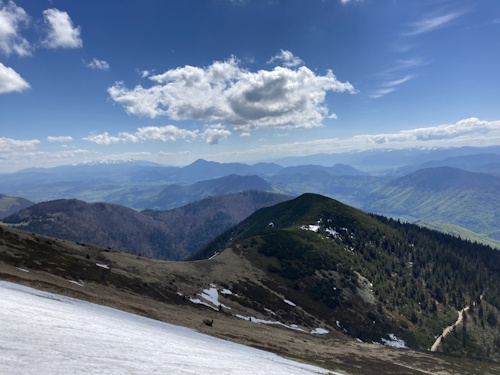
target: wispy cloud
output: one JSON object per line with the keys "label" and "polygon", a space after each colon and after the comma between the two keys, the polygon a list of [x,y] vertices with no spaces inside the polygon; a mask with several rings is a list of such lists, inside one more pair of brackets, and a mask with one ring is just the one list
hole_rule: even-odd
{"label": "wispy cloud", "polygon": [[374,94],[370,95],[370,98],[375,99],[377,99],[395,91],[399,85],[409,81],[414,78],[414,75],[407,75],[401,78],[389,81],[384,82],[380,85],[383,87],[377,90],[376,90]]}
{"label": "wispy cloud", "polygon": [[108,62],[104,60],[99,60],[95,58],[90,62],[88,63],[84,61],[84,63],[87,67],[91,69],[105,71],[109,71],[110,67]]}
{"label": "wispy cloud", "polygon": [[73,138],[70,136],[48,136],[47,139],[48,142],[56,142],[65,143],[73,141]]}
{"label": "wispy cloud", "polygon": [[305,64],[304,63],[304,61],[297,56],[294,56],[292,52],[285,50],[282,49],[280,52],[267,61],[268,64],[277,63],[275,62],[280,62],[286,67],[294,67]]}
{"label": "wispy cloud", "polygon": [[466,13],[462,11],[456,11],[448,13],[437,15],[427,16],[417,21],[410,24],[410,30],[402,34],[408,36],[413,36],[422,34],[434,31],[445,27],[449,25],[454,21],[459,18]]}
{"label": "wispy cloud", "polygon": [[454,123],[400,131],[395,133],[358,135],[350,138],[331,138],[289,143],[273,144],[269,143],[252,149],[209,155],[215,160],[240,159],[255,160],[261,158],[307,155],[321,153],[328,153],[358,151],[377,149],[401,149],[419,147],[425,148],[436,147],[476,146],[481,147],[497,145],[500,140],[500,120],[494,121],[486,121],[475,118],[469,118]]}

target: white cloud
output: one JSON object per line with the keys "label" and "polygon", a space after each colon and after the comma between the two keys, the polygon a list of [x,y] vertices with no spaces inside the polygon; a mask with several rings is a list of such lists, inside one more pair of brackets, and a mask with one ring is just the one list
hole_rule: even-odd
{"label": "white cloud", "polygon": [[324,76],[318,75],[304,66],[294,70],[286,67],[276,67],[271,71],[263,70],[251,72],[241,68],[237,59],[233,57],[223,62],[217,61],[204,68],[189,66],[173,69],[149,78],[156,84],[149,88],[139,85],[132,89],[126,88],[123,82],[118,82],[108,89],[111,99],[123,106],[129,114],[153,118],[166,115],[174,120],[198,120],[206,122],[218,122],[225,126],[231,125],[239,132],[248,132],[253,129],[266,128],[308,128],[321,126],[321,122],[328,114],[328,109],[324,103],[327,91],[356,93],[354,87],[348,82],[340,82],[330,70]]}
{"label": "white cloud", "polygon": [[402,78],[397,79],[390,81],[389,81],[382,83],[383,88],[376,90],[374,94],[370,95],[370,98],[375,99],[377,99],[395,91],[397,87],[398,86],[414,78],[414,76],[412,75],[407,75]]}
{"label": "white cloud", "polygon": [[40,141],[35,139],[31,140],[16,140],[4,137],[0,137],[0,158],[5,158],[9,154],[17,152],[23,152],[36,149],[36,145],[41,143]]}
{"label": "white cloud", "polygon": [[81,48],[83,44],[80,34],[80,27],[74,27],[71,19],[66,12],[55,9],[48,9],[43,11],[44,19],[48,27],[48,32],[46,37],[42,42],[45,47],[50,48]]}
{"label": "white cloud", "polygon": [[333,113],[332,113],[326,118],[331,119],[338,119],[338,118],[337,114]]}
{"label": "white cloud", "polygon": [[221,124],[218,124],[207,127],[201,136],[208,144],[212,145],[217,144],[222,140],[226,139],[227,137],[231,135],[230,131],[225,129]]}
{"label": "white cloud", "polygon": [[288,143],[268,143],[258,147],[245,149],[240,151],[222,152],[204,156],[204,158],[223,161],[228,160],[251,160],[277,158],[288,156],[297,156],[321,153],[334,153],[360,151],[374,149],[401,149],[418,147],[423,148],[472,146],[482,147],[498,145],[500,141],[500,120],[492,121],[485,121],[474,118],[470,118],[459,121],[454,124],[447,124],[430,127],[405,130],[396,133],[382,134],[360,135],[348,138],[330,138]]}
{"label": "white cloud", "polygon": [[397,133],[388,134],[366,135],[361,135],[353,137],[354,143],[363,143],[389,146],[394,145],[404,145],[407,147],[438,141],[450,141],[467,139],[481,137],[487,134],[500,133],[500,121],[486,121],[475,118],[469,118],[459,121],[454,124],[445,124],[432,127],[419,128],[407,130],[403,130]]}
{"label": "white cloud", "polygon": [[347,4],[351,2],[359,2],[363,0],[341,0],[339,1],[343,4]]}
{"label": "white cloud", "polygon": [[444,27],[450,24],[455,20],[460,17],[464,15],[464,12],[452,12],[452,13],[430,16],[421,19],[411,24],[411,30],[404,34],[408,36],[413,36],[431,32]]}
{"label": "white cloud", "polygon": [[376,90],[374,94],[370,95],[370,98],[375,99],[377,99],[386,95],[396,90],[395,87],[387,87],[389,88],[385,88]]}
{"label": "white cloud", "polygon": [[193,139],[197,137],[197,131],[191,131],[178,128],[172,125],[168,125],[161,127],[155,127],[153,126],[138,128],[135,133],[121,132],[116,136],[110,136],[108,132],[105,132],[101,134],[92,134],[87,137],[83,138],[84,140],[102,145],[108,145],[120,143],[137,143],[143,141],[161,141],[163,142],[189,138]]}
{"label": "white cloud", "polygon": [[11,68],[4,65],[0,61],[0,94],[14,92],[20,92],[29,89],[30,85],[15,71]]}
{"label": "white cloud", "polygon": [[65,143],[73,141],[73,138],[70,136],[48,136],[47,139],[48,142],[56,142]]}
{"label": "white cloud", "polygon": [[290,51],[281,49],[280,53],[279,53],[271,58],[267,63],[270,64],[277,62],[282,62],[283,66],[288,67],[293,67],[301,65],[305,64],[304,63],[304,61],[298,57],[293,55]]}
{"label": "white cloud", "polygon": [[108,132],[105,132],[101,134],[92,134],[87,137],[83,138],[84,140],[101,145],[109,145],[122,142],[122,138],[118,137],[114,137],[110,136]]}
{"label": "white cloud", "polygon": [[109,63],[104,60],[99,60],[95,58],[89,63],[84,62],[86,66],[92,69],[106,71],[108,71],[110,68]]}
{"label": "white cloud", "polygon": [[8,55],[15,53],[21,56],[26,56],[31,54],[31,46],[29,42],[20,35],[20,29],[24,26],[28,26],[30,19],[23,8],[17,6],[13,1],[8,1],[5,5],[0,1],[0,51]]}
{"label": "white cloud", "polygon": [[151,140],[164,141],[162,142],[171,141],[175,141],[180,139],[191,138],[193,139],[197,137],[197,131],[191,131],[184,129],[177,128],[176,126],[170,125],[160,127],[154,127],[152,126],[139,128],[135,134],[138,138],[145,141]]}

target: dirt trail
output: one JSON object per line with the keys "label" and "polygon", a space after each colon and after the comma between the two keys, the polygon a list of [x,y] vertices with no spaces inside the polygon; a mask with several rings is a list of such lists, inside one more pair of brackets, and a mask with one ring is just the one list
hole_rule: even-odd
{"label": "dirt trail", "polygon": [[436,340],[432,346],[430,350],[431,352],[435,352],[439,346],[441,342],[442,338],[446,337],[454,328],[456,326],[462,322],[463,318],[463,313],[469,309],[469,305],[458,312],[458,318],[456,322],[450,326],[446,327],[443,331],[442,335],[439,336]]}

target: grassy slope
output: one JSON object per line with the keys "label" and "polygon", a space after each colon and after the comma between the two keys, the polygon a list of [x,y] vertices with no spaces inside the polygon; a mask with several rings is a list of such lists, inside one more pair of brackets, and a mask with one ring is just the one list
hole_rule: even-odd
{"label": "grassy slope", "polygon": [[[306,305],[333,325],[339,320],[350,335],[370,341],[379,341],[391,332],[403,337],[410,346],[423,349],[428,348],[442,328],[455,320],[459,309],[492,285],[488,299],[491,303],[498,304],[497,292],[500,279],[500,254],[486,247],[461,241],[456,238],[410,225],[370,216],[328,198],[306,193],[297,199],[258,211],[231,231],[222,236],[197,256],[206,257],[234,242],[254,251],[247,252],[256,265],[274,274],[279,284],[286,285],[295,299],[307,301]],[[317,225],[321,226],[318,233],[300,229],[303,225]],[[334,229],[338,235],[332,236],[326,229]],[[373,289],[365,287],[373,283]]]}
{"label": "grassy slope", "polygon": [[[175,324],[191,327],[204,333],[274,352],[292,358],[348,374],[367,374],[376,373],[393,374],[458,373],[466,375],[481,374],[490,375],[499,374],[499,366],[494,364],[437,355],[425,352],[403,351],[381,346],[358,343],[335,331],[335,327],[330,327],[330,334],[321,336],[233,318],[233,312],[265,319],[274,319],[271,315],[251,302],[250,294],[265,294],[274,310],[284,322],[291,323],[300,308],[283,303],[283,294],[275,294],[261,282],[267,276],[251,265],[243,254],[247,250],[227,251],[210,261],[192,262],[165,262],[97,248],[39,236],[0,226],[0,278],[94,302]],[[197,293],[213,284],[235,291],[240,286],[238,297],[219,294],[219,300],[233,310],[215,311],[208,307],[192,304],[187,297],[199,297]],[[212,328],[202,323],[204,319],[214,319]],[[68,280],[81,280],[85,286],[77,286]],[[111,265],[109,270],[98,267],[96,263]],[[24,272],[16,267],[31,271]]]}

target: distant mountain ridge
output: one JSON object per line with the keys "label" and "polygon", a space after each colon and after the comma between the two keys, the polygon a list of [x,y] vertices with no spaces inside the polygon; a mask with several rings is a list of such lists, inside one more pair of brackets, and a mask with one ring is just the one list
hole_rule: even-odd
{"label": "distant mountain ridge", "polygon": [[395,215],[408,215],[422,220],[454,224],[472,230],[477,233],[489,235],[500,229],[500,178],[490,175],[470,172],[455,168],[447,167],[439,167],[419,170],[406,176],[396,179],[373,191],[366,199],[366,203],[363,207],[366,211]]}
{"label": "distant mountain ridge", "polygon": [[197,182],[189,185],[184,186],[175,184],[168,186],[157,195],[135,204],[138,207],[147,207],[155,209],[164,210],[172,209],[178,207],[209,197],[219,196],[231,193],[236,193],[251,190],[270,192],[274,191],[270,183],[259,177],[251,175],[243,176],[232,174],[220,178]]}
{"label": "distant mountain ridge", "polygon": [[12,197],[0,194],[0,220],[14,213],[30,206],[34,204],[34,203],[30,201],[23,198],[17,197]]}
{"label": "distant mountain ridge", "polygon": [[80,243],[86,243],[159,259],[172,260],[182,260],[201,248],[218,235],[236,224],[260,208],[278,203],[291,198],[283,195],[254,191],[249,191],[241,193],[209,198],[171,211],[157,211],[149,210],[142,213],[123,206],[106,203],[88,203],[76,200],[59,200],[40,203],[5,218],[4,222],[23,230]]}

